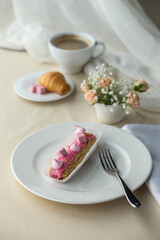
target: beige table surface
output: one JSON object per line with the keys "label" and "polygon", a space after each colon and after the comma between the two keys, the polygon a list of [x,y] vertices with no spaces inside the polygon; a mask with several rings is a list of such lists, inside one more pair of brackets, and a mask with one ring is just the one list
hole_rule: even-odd
{"label": "beige table surface", "polygon": [[[0,50],[0,114],[1,118],[0,131],[0,179],[0,240],[26,240],[60,239],[70,240],[74,239],[95,240],[99,239],[140,240],[156,240],[160,239],[160,209],[148,190],[144,183],[135,193],[142,202],[144,206],[139,209],[134,209],[129,205],[124,197],[116,200],[104,203],[89,205],[74,205],[59,203],[52,201],[46,200],[35,195],[25,189],[17,182],[12,173],[10,165],[11,154],[18,143],[25,137],[35,131],[47,126],[65,122],[80,121],[98,122],[96,118],[94,107],[89,107],[82,94],[79,90],[79,86],[81,82],[86,76],[82,73],[75,75],[69,76],[73,81],[75,85],[75,90],[73,94],[66,98],[57,102],[41,103],[37,103],[25,100],[16,95],[13,89],[15,81],[20,77],[33,72],[59,70],[58,65],[37,63],[26,52],[15,52]],[[141,123],[160,124],[160,114],[139,110],[143,116],[131,111],[129,115],[126,115],[123,121],[115,126],[120,127],[129,123]]]}

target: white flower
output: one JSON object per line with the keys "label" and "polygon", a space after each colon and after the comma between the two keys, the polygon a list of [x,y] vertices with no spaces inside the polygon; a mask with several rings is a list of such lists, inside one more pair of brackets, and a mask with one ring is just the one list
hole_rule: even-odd
{"label": "white flower", "polygon": [[117,106],[119,104],[115,102],[114,101],[113,106]]}
{"label": "white flower", "polygon": [[94,99],[97,101],[98,99],[98,97],[96,95]]}
{"label": "white flower", "polygon": [[86,80],[83,80],[83,83],[86,83]]}
{"label": "white flower", "polygon": [[110,72],[109,75],[112,76],[113,74],[114,73]]}
{"label": "white flower", "polygon": [[109,95],[112,95],[113,93],[113,91],[109,91]]}
{"label": "white flower", "polygon": [[105,63],[102,63],[102,67],[105,67]]}
{"label": "white flower", "polygon": [[126,107],[126,104],[124,104],[126,103],[122,104],[122,106],[125,110]]}
{"label": "white flower", "polygon": [[126,111],[126,114],[129,115],[131,113],[128,111]]}
{"label": "white flower", "polygon": [[122,89],[119,93],[121,96],[123,93]]}
{"label": "white flower", "polygon": [[116,100],[118,100],[118,99],[117,95],[115,95],[112,97]]}
{"label": "white flower", "polygon": [[102,87],[101,91],[104,95],[105,93],[105,89],[103,88]]}

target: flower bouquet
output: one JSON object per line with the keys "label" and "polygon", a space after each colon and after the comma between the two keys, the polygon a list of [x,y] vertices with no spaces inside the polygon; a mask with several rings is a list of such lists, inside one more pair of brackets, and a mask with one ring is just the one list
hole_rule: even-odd
{"label": "flower bouquet", "polygon": [[[149,87],[147,83],[141,78],[137,80],[130,82],[125,79],[120,78],[120,79],[115,78],[110,70],[111,64],[107,65],[103,63],[101,67],[96,67],[95,72],[96,73],[90,73],[88,78],[87,80],[83,80],[80,87],[82,92],[84,92],[84,96],[90,106],[95,104],[96,110],[97,112],[97,109],[102,108],[104,113],[104,109],[108,106],[109,106],[109,111],[113,113],[118,110],[115,109],[123,109],[124,113],[127,105],[135,107],[140,105],[140,100],[138,92],[142,92],[146,91]],[[112,113],[112,118],[115,118],[115,114],[113,115]],[[109,115],[108,111],[107,109],[107,114]],[[116,118],[114,122],[117,122]],[[105,122],[104,119],[101,121]],[[122,119],[118,120],[119,121]]]}

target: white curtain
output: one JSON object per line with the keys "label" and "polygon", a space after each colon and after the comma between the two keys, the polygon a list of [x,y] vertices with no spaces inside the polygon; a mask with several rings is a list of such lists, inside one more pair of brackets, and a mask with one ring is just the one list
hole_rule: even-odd
{"label": "white curtain", "polygon": [[142,105],[144,109],[160,112],[160,42],[160,31],[147,16],[139,3],[135,0],[73,0],[26,0],[0,0],[0,47],[15,50],[25,50],[35,59],[40,62],[46,61],[51,62],[55,60],[50,57],[48,46],[48,38],[55,33],[62,31],[73,30],[88,32],[93,35],[95,39],[104,41],[106,44],[106,51],[103,57],[96,61],[88,64],[83,68],[86,73],[92,70],[94,66],[99,64],[103,61],[110,62],[116,70],[120,71],[122,75],[132,78],[136,78],[143,77],[151,86],[149,93],[142,94]]}

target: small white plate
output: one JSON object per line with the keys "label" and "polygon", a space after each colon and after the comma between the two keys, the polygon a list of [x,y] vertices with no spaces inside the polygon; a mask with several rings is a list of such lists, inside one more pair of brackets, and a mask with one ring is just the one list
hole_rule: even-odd
{"label": "small white plate", "polygon": [[114,159],[120,171],[120,174],[133,191],[143,184],[149,175],[152,167],[152,160],[149,152],[142,142],[130,134],[118,128],[102,124],[95,123],[73,122],[50,126],[33,133],[20,142],[12,154],[11,163],[11,167],[14,175],[21,185],[31,192],[43,198],[59,202],[74,204],[91,204],[109,201],[120,197],[124,195],[119,182],[116,177],[105,173],[101,165],[98,155],[98,151],[96,150],[85,164],[73,178],[73,179],[66,183],[55,183],[46,173],[46,167],[48,163],[48,160],[55,151],[57,151],[58,146],[74,132],[76,124],[85,127],[94,128],[103,133],[99,142],[100,147],[105,147],[110,149]]}
{"label": "small white plate", "polygon": [[43,102],[56,101],[64,98],[68,96],[72,93],[74,89],[74,85],[72,81],[67,77],[65,75],[65,78],[67,82],[70,86],[71,90],[68,94],[62,95],[58,95],[60,94],[50,92],[46,94],[41,95],[34,93],[29,92],[29,86],[33,84],[38,84],[38,78],[46,72],[36,72],[24,76],[20,78],[15,82],[14,89],[17,94],[18,95],[23,98],[27,100],[38,102]]}

